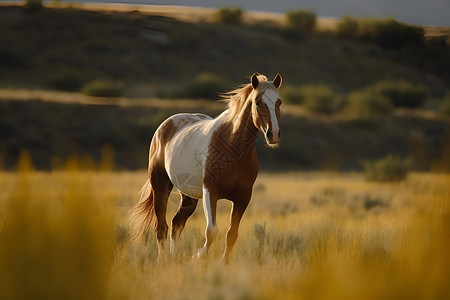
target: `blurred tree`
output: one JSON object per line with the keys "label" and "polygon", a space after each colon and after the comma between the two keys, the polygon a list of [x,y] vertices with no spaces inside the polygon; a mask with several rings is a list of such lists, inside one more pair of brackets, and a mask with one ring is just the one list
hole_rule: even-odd
{"label": "blurred tree", "polygon": [[25,0],[25,2],[24,7],[29,10],[34,10],[38,9],[42,7],[42,0]]}
{"label": "blurred tree", "polygon": [[341,19],[337,25],[337,35],[342,38],[355,38],[357,37],[358,29],[358,21],[355,19],[351,17],[346,16],[342,19]]}
{"label": "blurred tree", "polygon": [[291,11],[286,13],[286,18],[288,27],[294,29],[300,30],[302,32],[307,33],[311,33],[315,30],[316,26],[316,15],[313,11],[307,10],[297,10],[295,11]]}
{"label": "blurred tree", "polygon": [[243,13],[241,8],[232,8],[222,7],[217,10],[215,16],[216,21],[220,23],[234,24],[238,24],[242,22],[242,15]]}
{"label": "blurred tree", "polygon": [[62,0],[51,0],[51,5],[56,6],[58,6],[62,4]]}

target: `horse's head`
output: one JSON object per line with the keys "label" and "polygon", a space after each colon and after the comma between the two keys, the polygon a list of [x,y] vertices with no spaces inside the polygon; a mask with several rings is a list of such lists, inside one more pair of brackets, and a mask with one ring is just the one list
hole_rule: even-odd
{"label": "horse's head", "polygon": [[251,84],[254,90],[254,94],[252,106],[252,118],[255,126],[264,133],[267,143],[271,146],[276,146],[281,136],[281,131],[279,127],[278,122],[280,115],[280,108],[281,102],[278,90],[282,82],[281,74],[277,74],[272,82],[266,80],[264,76],[254,73],[251,78]]}

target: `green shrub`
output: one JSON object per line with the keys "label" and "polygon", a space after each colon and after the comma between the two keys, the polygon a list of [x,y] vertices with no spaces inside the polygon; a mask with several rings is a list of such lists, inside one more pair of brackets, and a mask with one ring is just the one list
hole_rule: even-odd
{"label": "green shrub", "polygon": [[62,4],[62,0],[51,0],[50,2],[52,6],[60,6]]}
{"label": "green shrub", "polygon": [[369,161],[364,164],[365,173],[365,177],[367,181],[392,182],[396,182],[401,181],[405,179],[407,175],[409,167],[407,162],[399,156],[390,154],[385,157],[375,161]]}
{"label": "green shrub", "polygon": [[450,91],[448,92],[447,92],[439,108],[439,111],[444,115],[450,117]]}
{"label": "green shrub", "polygon": [[421,107],[426,99],[427,95],[423,87],[419,86],[415,86],[409,82],[403,81],[386,81],[377,84],[372,87],[373,91],[389,98],[395,107],[403,107],[416,108]]}
{"label": "green shrub", "polygon": [[423,28],[409,25],[399,22],[392,18],[384,19],[356,19],[349,17],[345,17],[338,23],[337,30],[337,35],[344,38],[356,38],[364,41],[373,42],[386,49],[397,50],[409,45],[417,47],[425,44],[424,32]]}
{"label": "green shrub", "polygon": [[386,97],[377,93],[375,93],[369,90],[364,90],[366,91],[353,92],[348,95],[347,104],[346,110],[348,115],[353,119],[364,120],[372,120],[378,117],[389,114],[392,110],[392,105],[389,99]]}
{"label": "green shrub", "polygon": [[339,107],[338,98],[332,89],[326,85],[322,84],[320,85],[307,85],[300,88],[300,92],[302,100],[304,107],[310,111],[318,113],[326,114],[330,114],[336,111]]}
{"label": "green shrub", "polygon": [[303,100],[303,96],[300,88],[291,86],[284,86],[281,92],[281,95],[283,102],[287,103],[296,104],[302,104]]}
{"label": "green shrub", "polygon": [[424,36],[424,30],[419,27],[415,27],[405,24],[399,22],[394,19],[386,19],[382,20],[376,19],[363,19],[358,21],[358,36],[363,40],[374,42],[384,48],[393,50],[400,49],[404,46],[408,45],[417,46],[423,45],[425,41]]}
{"label": "green shrub", "polygon": [[196,99],[209,99],[214,100],[218,98],[218,94],[222,93],[226,91],[226,87],[222,80],[214,74],[206,73],[202,73],[195,77],[194,81],[192,82],[180,96],[182,97]]}
{"label": "green shrub", "polygon": [[389,19],[382,22],[376,23],[375,40],[377,44],[384,48],[389,49],[398,49],[408,44],[417,45],[422,42],[420,39],[421,33],[419,28],[414,28],[405,24],[400,23],[393,19]]}
{"label": "green shrub", "polygon": [[24,7],[28,10],[36,10],[42,7],[42,0],[25,0],[25,2]]}
{"label": "green shrub", "polygon": [[73,92],[78,91],[81,89],[82,85],[81,81],[79,77],[72,73],[64,73],[66,74],[61,74],[53,77],[48,80],[46,84],[48,87],[53,89]]}
{"label": "green shrub", "polygon": [[402,35],[403,39],[402,39],[404,44],[408,45],[417,46],[421,46],[425,45],[426,40],[425,37],[425,32],[424,28],[421,27],[402,24],[403,26]]}
{"label": "green shrub", "polygon": [[257,246],[255,249],[255,251],[258,261],[261,261],[264,250],[264,248],[266,241],[266,222],[264,222],[264,225],[256,223],[254,223],[254,228],[253,226],[254,231],[254,235],[257,241]]}
{"label": "green shrub", "polygon": [[295,11],[291,11],[286,13],[287,26],[290,28],[298,30],[305,33],[310,33],[314,31],[316,26],[316,16],[314,12],[307,10],[297,10]]}
{"label": "green shrub", "polygon": [[346,38],[355,38],[357,37],[358,29],[358,21],[355,19],[351,17],[345,16],[344,18],[340,20],[337,26],[337,34],[339,37]]}
{"label": "green shrub", "polygon": [[113,81],[107,80],[95,80],[88,83],[83,87],[82,92],[90,96],[101,97],[119,97],[123,94],[123,89],[122,84]]}
{"label": "green shrub", "polygon": [[215,16],[216,21],[222,23],[232,24],[236,24],[241,23],[242,19],[242,15],[243,13],[241,8],[232,8],[222,7],[217,10]]}

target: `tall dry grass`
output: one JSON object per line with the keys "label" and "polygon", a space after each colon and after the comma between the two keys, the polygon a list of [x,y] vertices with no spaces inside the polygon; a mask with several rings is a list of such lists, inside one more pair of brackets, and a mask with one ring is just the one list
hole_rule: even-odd
{"label": "tall dry grass", "polygon": [[22,153],[18,174],[1,174],[2,190],[0,201],[0,299],[106,299],[109,287],[109,272],[114,256],[114,211],[107,192],[92,185],[88,173],[81,175],[75,170],[60,173],[46,174],[33,171],[29,155]]}
{"label": "tall dry grass", "polygon": [[[218,212],[219,237],[212,247],[210,256],[205,262],[190,258],[204,241],[205,220],[200,206],[188,222],[175,255],[160,263],[156,263],[157,249],[153,235],[146,245],[134,245],[129,241],[124,214],[135,201],[140,186],[145,180],[145,172],[124,173],[77,171],[75,162],[71,170],[46,173],[32,171],[25,156],[18,173],[0,173],[0,225],[0,299],[54,298],[101,299],[249,299],[255,298],[310,299],[447,299],[450,295],[448,280],[450,276],[450,190],[448,175],[411,173],[402,183],[380,183],[366,182],[361,174],[313,173],[261,174],[254,188],[254,196],[241,224],[240,234],[229,266],[219,264],[224,245],[224,236],[228,223],[230,204],[225,201],[219,201]],[[176,211],[179,199],[175,193],[169,199],[168,220]]]}

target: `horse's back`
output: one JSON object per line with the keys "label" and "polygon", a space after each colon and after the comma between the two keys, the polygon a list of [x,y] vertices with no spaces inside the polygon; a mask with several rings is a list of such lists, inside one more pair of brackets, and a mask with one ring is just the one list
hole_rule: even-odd
{"label": "horse's back", "polygon": [[204,120],[211,120],[211,117],[203,114],[197,113],[192,114],[186,113],[179,113],[171,116],[164,121],[157,129],[153,137],[152,142],[153,147],[159,147],[159,143],[164,147],[178,132],[189,126]]}

